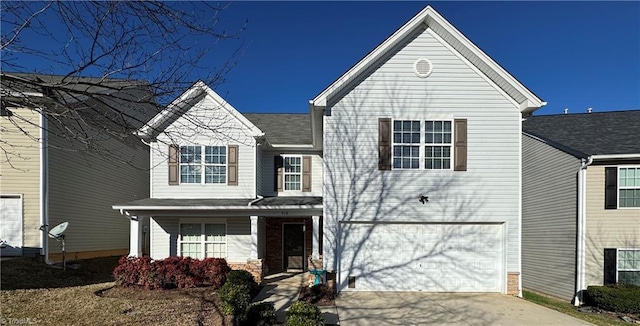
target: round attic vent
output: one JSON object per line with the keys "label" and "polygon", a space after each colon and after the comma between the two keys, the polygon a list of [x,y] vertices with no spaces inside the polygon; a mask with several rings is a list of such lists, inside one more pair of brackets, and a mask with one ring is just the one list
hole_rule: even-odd
{"label": "round attic vent", "polygon": [[425,58],[421,58],[417,60],[416,60],[414,64],[414,71],[416,75],[417,76],[421,78],[425,78],[429,76],[431,73],[433,69],[433,65],[432,65],[431,61]]}

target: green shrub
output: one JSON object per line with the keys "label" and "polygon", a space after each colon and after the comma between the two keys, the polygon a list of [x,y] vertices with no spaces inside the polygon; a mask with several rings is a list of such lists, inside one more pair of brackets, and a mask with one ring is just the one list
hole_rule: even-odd
{"label": "green shrub", "polygon": [[640,313],[640,286],[630,285],[616,285],[612,286],[590,286],[587,288],[588,298],[591,304],[608,311],[628,313]]}
{"label": "green shrub", "polygon": [[321,314],[319,308],[312,304],[306,302],[300,301],[295,301],[290,307],[286,314],[285,325],[288,326],[320,326],[324,325],[324,319]]}
{"label": "green shrub", "polygon": [[260,303],[255,303],[248,306],[245,314],[243,319],[238,322],[238,325],[243,326],[268,326],[276,324],[276,314],[274,306],[272,302],[262,302]]}
{"label": "green shrub", "polygon": [[218,294],[222,302],[222,308],[225,314],[238,317],[243,315],[250,302],[251,298],[250,292],[251,290],[249,286],[245,284],[238,284],[228,281],[219,289]]}
{"label": "green shrub", "polygon": [[230,283],[247,285],[252,291],[258,288],[258,285],[251,273],[245,270],[230,270],[226,275],[226,282],[230,282]]}

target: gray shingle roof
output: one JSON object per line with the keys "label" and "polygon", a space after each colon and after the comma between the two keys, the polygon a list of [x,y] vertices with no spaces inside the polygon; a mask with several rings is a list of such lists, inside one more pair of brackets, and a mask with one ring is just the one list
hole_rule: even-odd
{"label": "gray shingle roof", "polygon": [[[182,207],[186,208],[193,207],[229,207],[248,208],[248,204],[254,199],[213,199],[209,198],[201,199],[176,199],[154,198],[146,198],[129,202],[113,205],[119,207],[126,207],[131,208],[136,207],[140,208],[149,207],[156,207],[161,210],[164,207]],[[261,207],[272,206],[317,206],[322,205],[322,197],[266,197],[252,205]]]}
{"label": "gray shingle roof", "polygon": [[252,113],[242,114],[266,134],[267,138],[271,144],[285,144],[289,145],[312,144],[311,125],[310,114],[274,114],[270,113],[262,114]]}
{"label": "gray shingle roof", "polygon": [[527,133],[559,144],[573,150],[589,155],[624,154],[640,154],[640,110],[630,110],[628,111],[616,111],[578,114],[533,116],[526,119],[523,124],[523,130]]}

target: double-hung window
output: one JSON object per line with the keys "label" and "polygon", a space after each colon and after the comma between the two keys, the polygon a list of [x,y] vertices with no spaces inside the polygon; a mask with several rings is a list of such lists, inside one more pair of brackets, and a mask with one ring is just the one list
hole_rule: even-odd
{"label": "double-hung window", "polygon": [[227,153],[226,146],[180,146],[180,183],[203,184],[226,184],[226,175]]}
{"label": "double-hung window", "polygon": [[618,175],[618,185],[619,201],[618,205],[620,208],[625,207],[640,207],[640,167],[620,167]]}
{"label": "double-hung window", "polygon": [[284,190],[301,190],[302,172],[302,156],[286,156],[283,158],[284,168]]}
{"label": "double-hung window", "polygon": [[640,249],[618,249],[617,256],[617,283],[627,284],[631,284],[640,286]]}
{"label": "double-hung window", "polygon": [[393,169],[411,169],[446,170],[451,169],[452,155],[452,120],[394,120],[393,125]]}
{"label": "double-hung window", "polygon": [[226,224],[222,223],[181,223],[180,227],[179,248],[180,256],[195,258],[199,259],[208,258],[226,258],[227,254],[226,235]]}

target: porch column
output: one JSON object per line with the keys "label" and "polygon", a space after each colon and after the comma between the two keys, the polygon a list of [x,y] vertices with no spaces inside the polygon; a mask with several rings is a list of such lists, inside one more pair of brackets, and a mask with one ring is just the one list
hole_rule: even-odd
{"label": "porch column", "polygon": [[250,259],[258,259],[258,216],[252,216],[250,217],[251,221],[251,244]]}
{"label": "porch column", "polygon": [[312,259],[318,259],[319,257],[319,245],[321,240],[320,237],[320,216],[312,216],[312,223],[313,221],[312,227],[313,231],[312,252]]}
{"label": "porch column", "polygon": [[142,256],[142,229],[140,226],[140,220],[142,219],[137,216],[130,216],[130,251],[129,256],[138,257]]}

